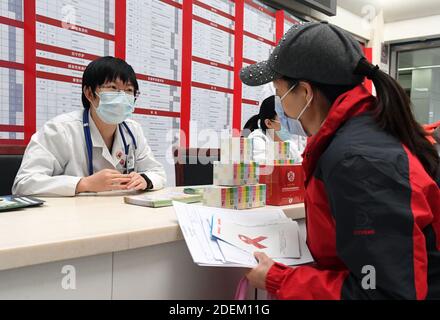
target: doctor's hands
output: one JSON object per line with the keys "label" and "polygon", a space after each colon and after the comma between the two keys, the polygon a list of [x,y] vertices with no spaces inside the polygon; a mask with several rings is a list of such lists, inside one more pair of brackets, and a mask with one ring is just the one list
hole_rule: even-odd
{"label": "doctor's hands", "polygon": [[76,193],[89,192],[98,192],[120,190],[127,190],[128,183],[132,182],[133,177],[130,175],[121,174],[119,171],[110,169],[105,169],[98,172],[91,176],[82,178],[77,186]]}
{"label": "doctor's hands", "polygon": [[134,190],[139,191],[146,190],[148,186],[147,181],[139,174],[135,172],[133,172],[128,175],[131,179],[129,183],[127,185],[127,190]]}
{"label": "doctor's hands", "polygon": [[265,253],[257,252],[254,254],[259,263],[258,266],[251,270],[246,276],[248,278],[250,285],[255,288],[262,289],[266,289],[266,278],[270,268],[274,265],[274,261],[268,257]]}

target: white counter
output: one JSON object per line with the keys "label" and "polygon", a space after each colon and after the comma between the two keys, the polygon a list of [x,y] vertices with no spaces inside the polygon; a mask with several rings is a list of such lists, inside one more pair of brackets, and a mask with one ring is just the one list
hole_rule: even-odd
{"label": "white counter", "polygon": [[[5,296],[3,278],[9,279],[12,269],[22,268],[31,272],[33,268],[42,268],[55,264],[59,280],[62,265],[69,261],[78,259],[88,265],[90,259],[96,259],[100,256],[104,257],[104,266],[111,262],[111,268],[108,272],[113,273],[115,268],[114,253],[126,257],[121,260],[122,265],[130,260],[125,255],[130,255],[136,259],[145,254],[150,256],[153,251],[163,255],[167,250],[174,253],[176,257],[176,249],[191,271],[198,266],[191,266],[191,259],[184,243],[173,207],[155,209],[124,204],[121,196],[110,197],[45,198],[46,204],[42,207],[4,213],[0,213],[0,272],[0,294],[0,298],[9,298],[10,294]],[[288,216],[294,219],[300,219],[304,217],[304,205],[281,207]],[[176,264],[176,261],[165,261],[169,257],[165,255],[161,258],[164,262],[163,268],[173,268],[169,264]],[[112,291],[116,279],[112,273]],[[120,284],[125,287],[123,272]],[[29,281],[37,281],[30,276]],[[165,298],[170,298],[164,292]],[[149,298],[143,294],[142,298]],[[91,263],[88,269],[95,264]],[[111,298],[119,298],[112,295]]]}

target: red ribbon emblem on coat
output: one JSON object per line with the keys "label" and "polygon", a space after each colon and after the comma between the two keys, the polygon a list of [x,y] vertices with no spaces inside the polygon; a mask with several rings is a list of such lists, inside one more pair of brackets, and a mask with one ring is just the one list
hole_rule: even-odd
{"label": "red ribbon emblem on coat", "polygon": [[252,245],[259,249],[263,249],[267,248],[267,247],[259,243],[267,239],[267,237],[261,236],[254,239],[252,239],[248,237],[243,235],[239,235],[239,239],[245,243],[251,245]]}

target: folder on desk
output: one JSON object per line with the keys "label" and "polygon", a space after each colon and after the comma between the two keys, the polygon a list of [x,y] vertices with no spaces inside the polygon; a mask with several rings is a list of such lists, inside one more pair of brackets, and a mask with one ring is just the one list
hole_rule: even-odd
{"label": "folder on desk", "polygon": [[0,212],[10,211],[23,208],[40,206],[40,205],[44,204],[44,201],[31,197],[9,196],[3,196],[1,197],[0,198]]}
{"label": "folder on desk", "polygon": [[[200,266],[223,267],[238,267],[253,268],[258,264],[253,252],[265,252],[275,261],[288,265],[299,265],[314,262],[305,241],[305,237],[299,232],[298,223],[286,217],[283,211],[279,208],[259,210],[251,210],[244,212],[236,210],[206,207],[199,205],[172,202],[187,245],[194,262]],[[227,232],[223,232],[219,224],[222,228],[226,226]]]}

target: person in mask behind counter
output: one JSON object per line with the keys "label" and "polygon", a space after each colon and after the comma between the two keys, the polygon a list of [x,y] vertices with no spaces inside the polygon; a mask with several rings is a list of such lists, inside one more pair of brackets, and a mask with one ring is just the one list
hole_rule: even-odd
{"label": "person in mask behind counter", "polygon": [[141,125],[128,118],[133,114],[136,99],[139,95],[139,87],[134,70],[123,60],[111,57],[104,57],[91,62],[83,74],[82,97],[83,109],[60,115],[49,121],[33,136],[26,150],[21,167],[16,177],[13,187],[13,194],[20,195],[61,196],[74,196],[79,193],[121,190],[140,190],[161,189],[165,183],[165,172],[162,165],[156,161],[144,135]]}
{"label": "person in mask behind counter", "polygon": [[248,120],[243,129],[244,135],[248,138],[253,139],[254,148],[253,149],[253,160],[257,162],[264,162],[266,159],[266,146],[267,142],[276,141],[290,141],[290,157],[297,163],[301,163],[302,159],[301,155],[305,147],[306,141],[305,137],[290,134],[286,128],[280,122],[276,110],[277,97],[273,95],[264,100],[261,105],[259,114],[255,115]]}

